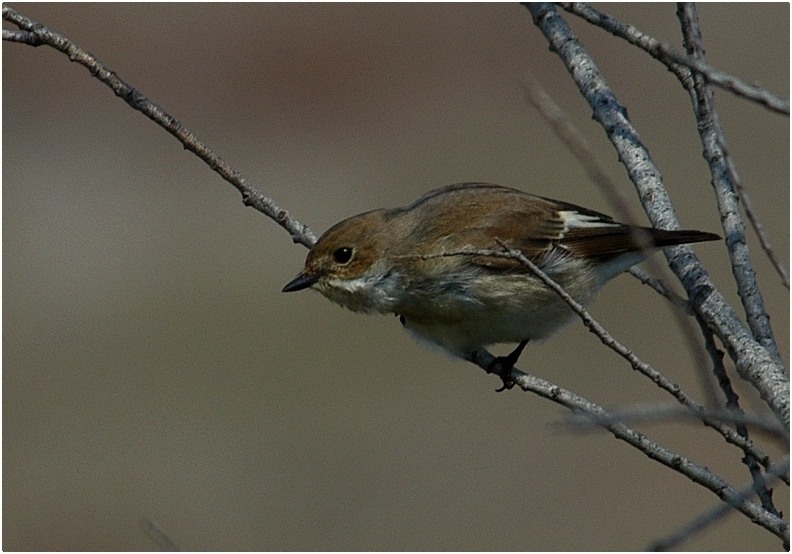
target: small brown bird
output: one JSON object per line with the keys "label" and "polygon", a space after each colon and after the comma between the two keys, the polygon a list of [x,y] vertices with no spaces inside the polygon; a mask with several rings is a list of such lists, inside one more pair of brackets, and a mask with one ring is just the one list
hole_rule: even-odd
{"label": "small brown bird", "polygon": [[583,305],[590,301],[605,282],[647,258],[660,247],[720,239],[716,234],[685,230],[672,231],[621,224],[606,215],[574,205],[491,184],[465,183],[452,185],[429,192],[406,207],[365,212],[338,223],[325,232],[309,252],[303,271],[282,289],[285,293],[313,287],[332,301],[357,312],[398,314],[406,330],[454,355],[467,359],[481,347],[497,343],[521,343],[506,360],[510,371],[528,340],[545,338],[572,319],[575,314],[559,296],[516,259],[481,255],[452,255],[461,251],[504,251],[504,246],[521,252]]}

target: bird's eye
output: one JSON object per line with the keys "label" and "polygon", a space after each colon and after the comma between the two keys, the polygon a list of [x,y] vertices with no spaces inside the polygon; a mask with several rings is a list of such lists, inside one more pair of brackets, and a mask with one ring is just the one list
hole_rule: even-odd
{"label": "bird's eye", "polygon": [[333,257],[336,262],[343,265],[349,262],[352,258],[353,253],[353,249],[349,247],[341,247],[333,252]]}

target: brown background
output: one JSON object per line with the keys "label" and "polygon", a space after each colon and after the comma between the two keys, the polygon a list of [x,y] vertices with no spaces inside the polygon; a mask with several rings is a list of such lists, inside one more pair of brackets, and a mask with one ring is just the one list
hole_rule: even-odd
{"label": "brown background", "polygon": [[[393,318],[352,315],[311,292],[283,296],[279,289],[300,270],[305,253],[274,223],[242,205],[238,194],[166,134],[53,49],[3,44],[3,549],[150,549],[158,546],[140,525],[150,519],[183,549],[638,549],[716,504],[715,496],[604,433],[580,434],[558,426],[566,411],[529,393],[494,394],[497,378],[416,345]],[[464,180],[486,180],[614,212],[545,123],[523,100],[519,79],[530,70],[581,127],[642,222],[638,202],[612,148],[524,8],[517,5],[15,5],[18,10],[66,34],[179,119],[261,188],[319,233],[342,218],[373,207],[402,205],[433,187]],[[594,57],[652,151],[685,226],[714,231],[721,229],[687,96],[664,67],[610,35],[565,15]],[[716,97],[732,154],[776,247],[788,266],[789,120],[719,90]],[[788,97],[789,7],[785,4],[699,6],[710,62]],[[577,323],[546,343],[531,345],[520,365],[608,407],[671,402]],[[639,355],[703,399],[691,356],[665,303],[627,276],[608,285],[591,312]],[[749,479],[736,450],[696,424],[663,424],[642,427],[663,444],[690,456],[742,487]],[[739,514],[685,546],[694,549],[775,550],[780,543]],[[673,4],[602,6],[658,38],[681,44]],[[786,361],[789,353],[788,296],[751,237],[759,278]],[[735,299],[723,243],[695,247],[729,298]],[[742,387],[744,406],[756,406],[756,395]],[[775,498],[786,512],[789,495],[780,487]]]}

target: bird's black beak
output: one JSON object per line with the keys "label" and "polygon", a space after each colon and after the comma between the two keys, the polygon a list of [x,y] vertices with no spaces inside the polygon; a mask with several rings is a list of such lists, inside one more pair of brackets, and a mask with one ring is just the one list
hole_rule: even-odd
{"label": "bird's black beak", "polygon": [[302,290],[308,288],[317,282],[321,276],[320,274],[314,275],[310,275],[302,273],[283,287],[282,292],[290,292]]}

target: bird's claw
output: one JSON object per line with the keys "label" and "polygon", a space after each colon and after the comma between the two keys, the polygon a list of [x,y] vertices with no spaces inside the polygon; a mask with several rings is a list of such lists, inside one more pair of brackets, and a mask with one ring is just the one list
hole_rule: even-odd
{"label": "bird's claw", "polygon": [[506,356],[501,356],[494,358],[487,368],[487,373],[491,373],[496,375],[502,379],[502,386],[495,391],[500,392],[512,389],[516,384],[515,380],[511,377],[511,372],[520,356],[528,341],[524,340],[517,346],[513,352]]}

